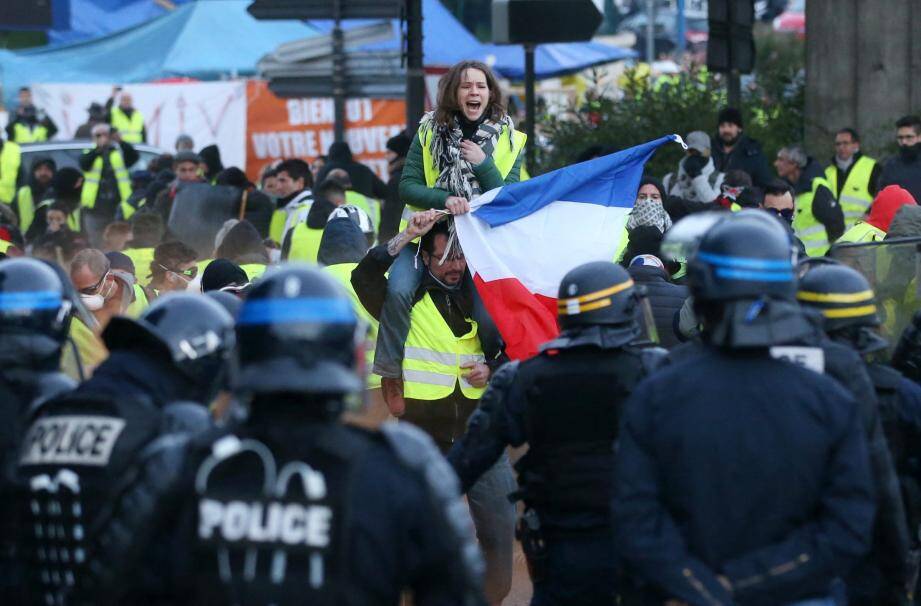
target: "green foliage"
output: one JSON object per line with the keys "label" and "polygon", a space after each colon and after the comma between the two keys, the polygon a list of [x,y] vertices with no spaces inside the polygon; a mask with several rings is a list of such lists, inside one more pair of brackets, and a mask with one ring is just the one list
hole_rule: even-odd
{"label": "green foliage", "polygon": [[[642,67],[626,72],[623,99],[615,100],[606,96],[593,77],[583,102],[555,115],[539,116],[540,130],[550,144],[538,151],[539,173],[571,164],[587,148],[596,145],[619,150],[674,133],[684,136],[695,129],[714,134],[718,111],[727,104],[725,83],[721,75],[710,73],[704,68],[695,68],[691,72],[662,78],[652,84],[641,72]],[[772,159],[780,147],[803,140],[804,81],[803,77],[804,47],[803,42],[789,36],[763,35],[758,38],[758,70],[754,78],[743,79],[743,99],[742,108],[746,134],[760,141],[768,158]],[[678,145],[662,147],[648,164],[648,172],[660,176],[674,169],[683,152]]]}

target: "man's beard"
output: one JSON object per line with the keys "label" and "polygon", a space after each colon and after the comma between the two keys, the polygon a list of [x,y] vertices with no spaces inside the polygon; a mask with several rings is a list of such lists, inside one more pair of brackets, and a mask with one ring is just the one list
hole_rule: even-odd
{"label": "man's beard", "polygon": [[732,147],[738,142],[741,137],[741,133],[734,136],[728,137],[722,134],[720,137],[726,147],[727,146]]}

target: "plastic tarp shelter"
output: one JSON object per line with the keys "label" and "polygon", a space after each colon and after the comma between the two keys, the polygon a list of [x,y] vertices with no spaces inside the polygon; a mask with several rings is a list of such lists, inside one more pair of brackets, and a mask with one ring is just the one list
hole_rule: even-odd
{"label": "plastic tarp shelter", "polygon": [[255,75],[258,60],[284,42],[316,35],[317,29],[305,22],[292,20],[258,21],[245,12],[252,0],[208,0],[181,5],[170,13],[132,28],[89,41],[17,52],[0,51],[0,76],[4,98],[10,104],[14,99],[18,88],[37,81],[88,83],[110,82],[117,83],[136,83],[168,78],[185,77],[206,80]]}
{"label": "plastic tarp shelter", "polygon": [[[423,0],[423,43],[424,63],[426,67],[448,67],[464,59],[483,61],[504,77],[513,80],[524,80],[524,51],[521,45],[498,45],[480,42],[473,34],[469,32],[439,0]],[[593,66],[636,57],[635,51],[597,42],[539,44],[535,51],[535,72],[538,79],[549,78],[574,73]],[[401,41],[396,36],[393,40],[364,46],[359,50],[400,50]],[[332,21],[311,21],[320,31],[329,32],[332,28]],[[367,20],[351,20],[343,22],[343,29],[373,23]],[[394,30],[399,32],[399,21],[394,21]]]}

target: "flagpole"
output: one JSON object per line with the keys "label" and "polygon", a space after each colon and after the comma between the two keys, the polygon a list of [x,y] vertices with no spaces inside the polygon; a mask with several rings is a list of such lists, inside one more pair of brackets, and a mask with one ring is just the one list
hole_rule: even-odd
{"label": "flagpole", "polygon": [[526,151],[526,169],[533,174],[535,170],[535,125],[536,115],[535,92],[535,58],[534,54],[536,45],[532,44],[524,44],[525,60],[525,107],[526,117],[525,132],[527,136]]}

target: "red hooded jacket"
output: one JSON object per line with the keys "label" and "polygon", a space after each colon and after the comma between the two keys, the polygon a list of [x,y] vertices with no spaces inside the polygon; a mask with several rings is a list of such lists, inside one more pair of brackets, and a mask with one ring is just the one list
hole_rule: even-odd
{"label": "red hooded jacket", "polygon": [[872,204],[869,215],[865,222],[887,233],[891,223],[898,210],[903,206],[908,205],[916,205],[916,201],[909,191],[897,185],[889,185],[879,192]]}

